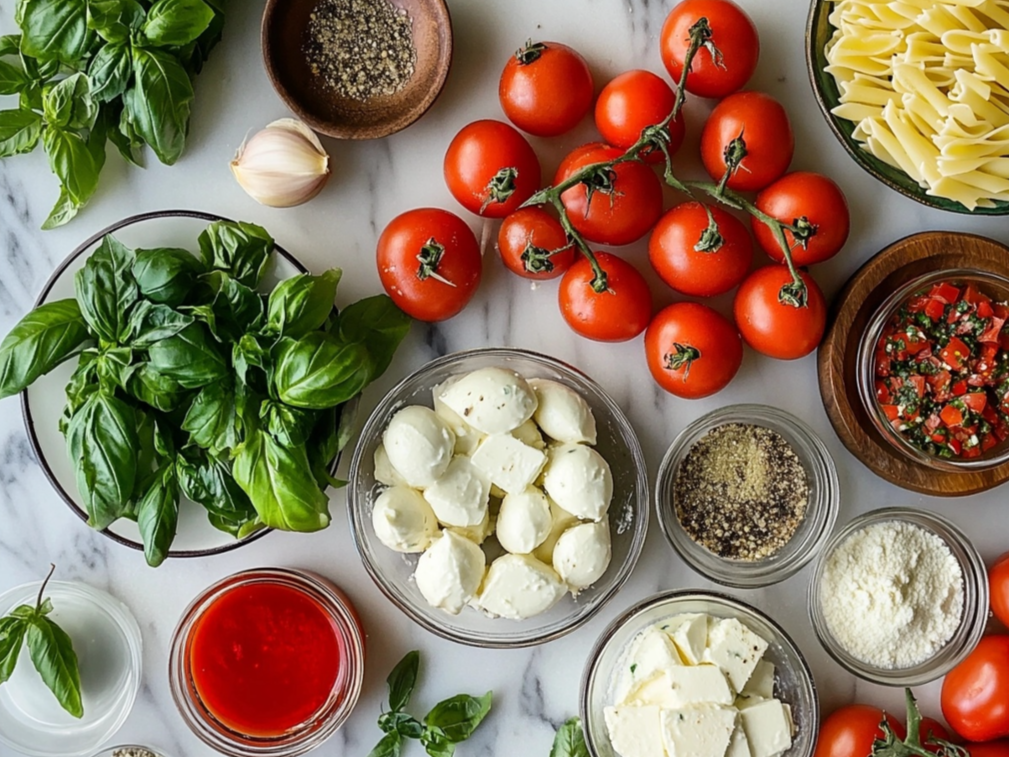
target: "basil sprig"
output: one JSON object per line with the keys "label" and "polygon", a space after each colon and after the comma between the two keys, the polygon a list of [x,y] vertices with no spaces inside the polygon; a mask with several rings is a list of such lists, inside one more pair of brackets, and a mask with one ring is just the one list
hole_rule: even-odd
{"label": "basil sprig", "polygon": [[590,757],[585,740],[580,718],[572,717],[563,724],[557,731],[549,757]]}
{"label": "basil sprig", "polygon": [[420,660],[419,652],[411,651],[397,664],[387,678],[389,690],[389,711],[383,712],[378,721],[379,727],[385,734],[367,757],[399,757],[406,739],[419,740],[430,757],[453,757],[457,745],[470,737],[489,713],[492,705],[492,691],[480,697],[460,694],[440,702],[420,721],[405,711],[416,685]]}
{"label": "basil sprig", "polygon": [[9,680],[15,669],[22,647],[26,643],[34,666],[63,709],[79,720],[83,715],[80,677],[77,657],[70,636],[48,616],[54,608],[50,599],[44,597],[45,589],[56,567],[52,565],[49,573],[41,585],[35,606],[27,605],[18,606],[8,615],[0,619],[0,685]]}

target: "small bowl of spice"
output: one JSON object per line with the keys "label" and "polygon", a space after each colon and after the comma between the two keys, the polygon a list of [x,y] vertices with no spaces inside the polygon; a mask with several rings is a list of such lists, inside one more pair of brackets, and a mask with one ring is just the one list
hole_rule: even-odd
{"label": "small bowl of spice", "polygon": [[769,406],[741,404],[718,409],[693,422],[673,441],[661,465],[656,491],[656,511],[667,541],[693,569],[715,582],[737,588],[755,588],[779,582],[801,570],[826,543],[839,510],[839,486],[834,462],[822,442],[806,424],[788,413]]}
{"label": "small bowl of spice", "polygon": [[989,591],[984,562],[966,535],[948,519],[927,511],[896,507],[875,510],[855,518],[831,539],[818,561],[809,588],[810,616],[818,639],[830,655],[843,667],[866,680],[890,686],[917,686],[941,677],[966,657],[978,643],[986,626]]}
{"label": "small bowl of spice", "polygon": [[317,132],[342,139],[374,139],[393,134],[412,124],[430,108],[444,86],[452,59],[452,27],[445,0],[268,0],[262,22],[262,43],[266,70],[277,92],[292,111]]}
{"label": "small bowl of spice", "polygon": [[160,750],[137,745],[122,745],[104,749],[92,756],[95,757],[167,757],[166,753]]}

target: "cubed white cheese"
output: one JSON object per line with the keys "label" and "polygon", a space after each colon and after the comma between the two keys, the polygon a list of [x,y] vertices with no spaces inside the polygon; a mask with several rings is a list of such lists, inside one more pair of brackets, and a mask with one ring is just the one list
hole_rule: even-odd
{"label": "cubed white cheese", "polygon": [[746,735],[752,757],[772,757],[790,748],[792,743],[792,730],[790,720],[782,703],[774,698],[749,705],[740,711],[742,725]]}
{"label": "cubed white cheese", "polygon": [[668,669],[667,673],[674,693],[674,699],[680,708],[696,704],[706,704],[733,705],[734,695],[730,688],[726,678],[719,668],[713,665],[697,665],[695,666],[680,666]]}
{"label": "cubed white cheese", "polygon": [[535,549],[533,553],[536,558],[547,564],[552,564],[553,554],[556,544],[563,533],[569,528],[579,523],[577,518],[550,500],[551,522],[551,529],[547,537],[542,544]]}
{"label": "cubed white cheese", "polygon": [[545,470],[543,485],[547,493],[558,505],[582,519],[597,521],[604,517],[610,505],[613,494],[613,477],[608,463],[595,449],[581,444],[564,444],[549,450],[549,461]]}
{"label": "cubed white cheese", "polygon": [[760,660],[757,664],[752,674],[740,693],[744,695],[754,696],[766,699],[774,698],[774,682],[775,668],[773,664],[766,660]]}
{"label": "cubed white cheese", "polygon": [[465,456],[456,456],[450,463],[446,470],[435,482],[425,489],[424,496],[440,522],[445,526],[468,527],[479,526],[487,516],[490,491],[490,482],[486,475]]}
{"label": "cubed white cheese", "polygon": [[418,588],[429,604],[455,615],[474,597],[483,580],[486,564],[486,558],[481,548],[472,542],[450,531],[445,531],[419,559],[414,576]]}
{"label": "cubed white cheese", "polygon": [[491,565],[481,588],[478,600],[480,609],[491,616],[520,620],[536,616],[550,609],[566,594],[566,588],[552,568],[530,556],[506,554],[496,559]]}
{"label": "cubed white cheese", "polygon": [[441,394],[463,377],[459,376],[450,378],[432,389],[434,410],[437,415],[444,420],[455,435],[455,454],[471,455],[485,434],[469,425],[465,420],[441,400]]}
{"label": "cubed white cheese", "polygon": [[474,465],[482,471],[490,481],[508,494],[517,494],[522,492],[533,483],[546,461],[546,455],[541,451],[527,445],[509,434],[495,434],[486,437],[480,444],[471,458]]}
{"label": "cubed white cheese", "polygon": [[574,595],[591,586],[604,575],[611,561],[611,541],[609,524],[605,520],[595,523],[584,523],[570,528],[561,535],[555,547],[552,563],[554,568],[571,590]]}
{"label": "cubed white cheese", "polygon": [[626,706],[655,706],[669,708],[676,708],[680,706],[681,702],[673,688],[668,673],[655,673],[647,679],[639,679],[628,691],[626,695],[620,703]]}
{"label": "cubed white cheese", "polygon": [[431,408],[415,405],[402,408],[391,419],[383,435],[383,443],[390,463],[408,484],[415,488],[426,488],[444,473],[453,457],[455,438],[453,433],[442,419],[437,416]]}
{"label": "cubed white cheese", "polygon": [[713,619],[708,629],[707,647],[704,654],[703,659],[718,666],[728,678],[734,692],[741,692],[767,648],[768,644],[763,638],[734,618]]}
{"label": "cubed white cheese", "polygon": [[537,405],[535,394],[525,379],[513,371],[495,367],[488,367],[471,372],[445,388],[440,394],[440,400],[471,426],[487,434],[507,434],[520,426],[532,417]]}
{"label": "cubed white cheese", "polygon": [[700,614],[682,614],[671,619],[665,629],[671,636],[683,660],[690,665],[697,665],[702,661],[707,642],[708,624],[707,616]]}
{"label": "cubed white cheese", "polygon": [[545,434],[557,441],[568,443],[586,443],[592,445],[596,443],[596,424],[592,412],[584,398],[572,389],[554,380],[533,378],[529,382],[537,397],[538,405],[533,418]]}
{"label": "cubed white cheese", "polygon": [[520,426],[512,431],[511,434],[528,446],[541,450],[545,450],[546,444],[540,431],[534,421],[528,420]]}
{"label": "cubed white cheese", "polygon": [[742,727],[741,722],[737,721],[737,725],[732,735],[725,757],[752,757],[744,729]]}
{"label": "cubed white cheese", "polygon": [[505,550],[514,554],[529,554],[545,540],[550,532],[552,524],[549,500],[538,488],[529,485],[522,493],[508,494],[503,498],[497,520],[497,529],[496,533],[498,541]]}
{"label": "cubed white cheese", "polygon": [[[630,700],[639,701],[641,696],[638,692],[643,683],[648,682],[658,676],[663,676],[668,668],[682,664],[679,654],[668,635],[657,626],[652,626],[639,633],[632,642],[624,658],[623,668],[617,683],[615,700],[616,704],[627,704]],[[671,689],[668,679],[664,679],[663,684],[667,689]]]}
{"label": "cubed white cheese", "polygon": [[399,473],[392,465],[387,454],[384,444],[379,444],[374,453],[374,478],[380,483],[390,487],[406,483],[404,478]]}
{"label": "cubed white cheese", "polygon": [[398,552],[409,553],[423,552],[439,534],[438,523],[434,512],[419,492],[404,485],[389,487],[379,495],[374,504],[372,512],[372,523],[376,535],[384,545]]}
{"label": "cubed white cheese", "polygon": [[604,716],[612,746],[621,757],[667,757],[663,743],[659,707],[607,707],[604,711]]}
{"label": "cubed white cheese", "polygon": [[732,708],[724,708],[712,706],[701,706],[678,709],[661,709],[660,714],[664,746],[668,757],[724,757],[736,724],[737,712]]}

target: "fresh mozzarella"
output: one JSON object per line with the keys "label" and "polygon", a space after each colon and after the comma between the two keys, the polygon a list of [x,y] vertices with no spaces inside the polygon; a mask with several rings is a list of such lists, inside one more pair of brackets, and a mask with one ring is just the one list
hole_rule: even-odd
{"label": "fresh mozzarella", "polygon": [[579,523],[577,517],[560,507],[554,501],[550,500],[550,509],[552,522],[550,531],[543,543],[534,550],[533,555],[538,559],[547,564],[552,564],[554,550],[557,542],[562,534],[569,528]]}
{"label": "fresh mozzarella", "polygon": [[414,576],[418,589],[430,605],[455,615],[476,595],[485,574],[486,559],[482,550],[474,543],[450,531],[445,531],[420,558]]}
{"label": "fresh mozzarella", "polygon": [[733,732],[725,757],[752,757],[748,741],[744,730],[741,723],[737,722],[735,729]]}
{"label": "fresh mozzarella", "polygon": [[434,412],[443,419],[455,435],[455,454],[471,455],[485,434],[469,425],[464,419],[442,401],[441,396],[445,390],[463,377],[455,375],[432,389]]}
{"label": "fresh mozzarella", "polygon": [[557,572],[575,594],[593,584],[603,576],[611,561],[611,542],[609,524],[604,520],[597,523],[586,523],[570,528],[559,538],[554,550],[552,564]]}
{"label": "fresh mozzarella", "polygon": [[768,646],[765,640],[735,618],[712,619],[708,629],[707,647],[703,659],[718,666],[729,680],[734,692],[740,692],[748,681]]}
{"label": "fresh mozzarella", "polygon": [[397,552],[410,553],[422,552],[428,548],[439,532],[437,518],[426,500],[415,490],[403,485],[397,485],[383,491],[375,501],[372,513],[372,522],[376,535],[383,544]]}
{"label": "fresh mozzarella", "polygon": [[684,707],[699,704],[733,705],[735,699],[725,676],[719,668],[713,665],[697,665],[693,666],[680,666],[669,669],[666,673],[673,691],[673,697],[679,707]]}
{"label": "fresh mozzarella", "polygon": [[[633,641],[626,656],[616,694],[615,701],[618,705],[627,704],[630,696],[644,683],[650,681],[657,676],[664,677],[665,671],[672,667],[681,665],[682,661],[679,654],[667,633],[658,626],[651,626],[636,637]],[[640,695],[635,694],[635,700],[640,699]],[[669,687],[667,678],[665,686]]]}
{"label": "fresh mozzarella", "polygon": [[545,612],[555,605],[566,593],[565,587],[553,569],[528,555],[517,555],[507,554],[496,559],[489,568],[478,598],[479,607],[488,615],[518,620],[529,618]]}
{"label": "fresh mozzarella", "polygon": [[455,456],[442,476],[424,490],[424,497],[430,505],[438,519],[444,526],[472,527],[480,525],[487,517],[490,492],[490,481],[466,456]]}
{"label": "fresh mozzarella", "polygon": [[495,526],[495,519],[488,510],[483,520],[477,526],[463,527],[450,527],[447,529],[479,545],[483,544],[490,535],[494,532]]}
{"label": "fresh mozzarella", "polygon": [[507,434],[520,426],[532,417],[537,405],[536,396],[526,380],[513,371],[495,367],[487,367],[469,373],[445,388],[440,395],[440,400],[471,426],[486,434]]}
{"label": "fresh mozzarella", "polygon": [[525,444],[539,450],[545,450],[546,444],[540,431],[536,424],[531,419],[524,423],[512,431],[511,435],[523,442]]}
{"label": "fresh mozzarella", "polygon": [[790,718],[783,704],[775,698],[748,704],[740,710],[741,722],[747,738],[752,757],[772,757],[781,753],[790,748],[792,743],[792,731]]}
{"label": "fresh mozzarella", "polygon": [[774,682],[775,666],[770,662],[762,659],[755,667],[753,672],[741,691],[741,695],[770,699],[774,697]]}
{"label": "fresh mozzarella", "polygon": [[455,437],[444,421],[429,408],[422,406],[408,406],[398,411],[390,421],[383,435],[383,441],[390,463],[409,485],[419,489],[429,486],[445,472],[453,456]]}
{"label": "fresh mozzarella", "polygon": [[494,434],[486,437],[480,444],[472,456],[472,463],[485,474],[491,482],[508,494],[517,494],[522,492],[533,483],[546,461],[544,452],[524,444],[513,436],[506,434]]}
{"label": "fresh mozzarella", "polygon": [[550,450],[543,482],[546,492],[560,507],[585,520],[599,520],[607,513],[613,494],[613,480],[610,468],[604,458],[593,448],[579,444],[564,444]]}
{"label": "fresh mozzarella", "polygon": [[660,714],[661,726],[664,745],[669,757],[724,757],[736,725],[736,713],[735,709],[710,706],[677,709],[663,709]]}
{"label": "fresh mozzarella", "polygon": [[622,757],[665,757],[665,749],[663,745],[660,711],[659,707],[606,707],[603,713],[613,748]]}
{"label": "fresh mozzarella", "polygon": [[683,614],[672,619],[666,630],[671,636],[685,662],[691,665],[699,664],[703,658],[707,642],[708,624],[708,617],[702,614]]}
{"label": "fresh mozzarella", "polygon": [[384,444],[379,444],[374,453],[374,477],[378,482],[387,486],[394,486],[406,483],[402,476],[392,465],[390,461],[386,450]]}
{"label": "fresh mozzarella", "polygon": [[497,540],[506,551],[516,554],[529,554],[545,540],[550,533],[552,522],[549,500],[541,491],[531,486],[517,494],[508,494],[503,498],[497,520]]}
{"label": "fresh mozzarella", "polygon": [[529,380],[537,399],[537,407],[534,418],[543,433],[557,441],[568,443],[583,443],[595,445],[597,435],[595,419],[586,401],[574,390],[556,381],[538,378]]}

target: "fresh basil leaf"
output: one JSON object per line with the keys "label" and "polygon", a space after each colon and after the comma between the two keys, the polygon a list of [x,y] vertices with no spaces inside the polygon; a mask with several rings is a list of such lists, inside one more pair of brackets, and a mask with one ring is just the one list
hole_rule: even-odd
{"label": "fresh basil leaf", "polygon": [[0,35],[0,57],[9,56],[16,56],[20,54],[21,38],[21,34],[8,34],[4,35]]}
{"label": "fresh basil leaf", "polygon": [[98,107],[91,95],[91,87],[89,77],[82,73],[76,73],[56,83],[43,88],[43,114],[50,127],[77,129],[89,129],[94,125],[98,115]]}
{"label": "fresh basil leaf", "polygon": [[91,95],[95,102],[104,103],[112,101],[120,97],[125,91],[132,75],[132,59],[128,44],[124,42],[117,42],[104,45],[94,57],[89,66],[89,75],[91,82]]}
{"label": "fresh basil leaf", "polygon": [[128,510],[137,474],[139,441],[137,431],[137,417],[134,408],[117,398],[102,392],[97,392],[88,397],[81,408],[71,419],[67,433],[68,452],[75,467],[75,476],[78,488],[88,514],[88,523],[98,530],[103,530]]}
{"label": "fresh basil leaf", "polygon": [[339,315],[339,332],[345,341],[362,343],[372,357],[373,371],[372,380],[383,374],[391,362],[396,350],[409,331],[411,323],[410,317],[397,307],[389,297],[383,294],[361,300],[345,308]]}
{"label": "fresh basil leaf", "polygon": [[32,662],[46,685],[55,696],[64,710],[79,720],[83,715],[80,678],[77,658],[72,641],[68,634],[52,620],[41,613],[37,613],[27,621],[26,640]]}
{"label": "fresh basil leaf", "polygon": [[40,376],[47,373],[77,352],[89,339],[88,330],[76,300],[68,299],[51,302],[40,306],[27,314],[0,343],[0,398],[11,396],[24,390]]}
{"label": "fresh basil leaf", "polygon": [[13,673],[20,654],[26,630],[26,626],[23,619],[13,616],[0,617],[0,684],[7,682]]}
{"label": "fresh basil leaf", "polygon": [[177,531],[179,508],[179,488],[175,465],[170,463],[163,466],[148,490],[140,500],[137,506],[137,521],[144,547],[145,558],[149,566],[158,567],[166,558]]}
{"label": "fresh basil leaf", "polygon": [[422,735],[421,740],[429,757],[453,757],[456,748],[455,744],[447,741],[436,734],[432,735],[429,729]]}
{"label": "fresh basil leaf", "polygon": [[260,413],[260,419],[263,427],[280,444],[291,447],[305,445],[310,436],[316,420],[316,414],[310,411],[300,410],[272,400],[266,400],[261,404]]}
{"label": "fresh basil leaf", "polygon": [[389,674],[386,680],[389,690],[388,700],[390,709],[394,712],[400,712],[407,706],[414,690],[419,672],[420,655],[419,651],[414,650],[405,655]]}
{"label": "fresh basil leaf", "polygon": [[589,757],[589,752],[585,740],[581,722],[577,716],[566,721],[558,730],[549,757]]}
{"label": "fresh basil leaf", "polygon": [[180,453],[176,460],[180,486],[184,495],[205,508],[211,521],[217,528],[237,536],[244,529],[257,530],[258,516],[248,497],[234,479],[229,464],[219,458],[208,455],[202,450],[188,448]]}
{"label": "fresh basil leaf", "polygon": [[258,287],[266,267],[274,248],[274,240],[264,228],[250,223],[219,221],[210,224],[199,237],[199,244],[203,261],[207,268],[222,271],[245,286],[254,289]]}
{"label": "fresh basil leaf", "polygon": [[221,271],[216,270],[202,276],[203,284],[213,292],[213,300],[211,306],[213,317],[208,324],[214,337],[220,341],[230,343],[238,342],[246,332],[258,329],[262,322],[264,311],[263,298],[256,291]]}
{"label": "fresh basil leaf", "polygon": [[96,371],[100,386],[105,390],[111,393],[120,388],[125,389],[128,377],[132,371],[133,353],[131,349],[126,347],[105,347],[100,350],[95,362]]}
{"label": "fresh basil leaf", "polygon": [[129,42],[132,31],[139,29],[143,24],[146,14],[143,7],[137,0],[88,0],[88,27],[94,30],[107,42],[120,44]]}
{"label": "fresh basil leaf", "polygon": [[65,188],[61,188],[60,193],[57,201],[44,222],[41,227],[42,230],[52,230],[64,225],[77,216],[82,206],[73,201],[70,197]]}
{"label": "fresh basil leaf", "polygon": [[122,96],[133,129],[151,147],[162,164],[173,165],[180,158],[184,149],[194,91],[188,74],[171,52],[134,46],[132,50],[134,83]]}
{"label": "fresh basil leaf", "polygon": [[213,48],[219,43],[223,36],[225,19],[224,8],[224,0],[205,0],[206,4],[213,10],[213,18],[205,31],[192,43],[179,50],[178,55],[184,66],[191,76],[195,76],[200,73]]}
{"label": "fresh basil leaf", "polygon": [[143,146],[143,141],[136,132],[130,119],[129,111],[122,107],[122,103],[118,101],[117,105],[121,108],[119,115],[118,128],[110,129],[108,133],[108,138],[116,147],[123,159],[135,166],[142,167],[143,163],[139,151]]}
{"label": "fresh basil leaf", "polygon": [[162,412],[171,412],[177,409],[183,402],[187,396],[186,390],[175,380],[159,372],[148,362],[144,362],[131,374],[127,382],[126,390],[131,396],[152,407]]}
{"label": "fresh basil leaf", "polygon": [[28,86],[30,81],[24,70],[4,61],[0,60],[0,95],[7,95],[18,94]]}
{"label": "fresh basil leaf", "polygon": [[386,712],[381,715],[378,720],[379,728],[386,733],[397,733],[404,738],[420,739],[424,731],[424,726],[418,721],[407,713],[403,712]]}
{"label": "fresh basil leaf", "polygon": [[233,345],[232,358],[235,371],[242,383],[248,385],[251,379],[249,372],[251,368],[258,368],[265,374],[270,370],[271,360],[266,338],[252,334],[245,334]]}
{"label": "fresh basil leaf", "polygon": [[190,315],[179,312],[166,305],[160,304],[154,304],[148,300],[141,300],[131,311],[129,322],[130,345],[136,349],[143,349],[148,348],[155,343],[176,335],[193,323],[195,319]]}
{"label": "fresh basil leaf", "polygon": [[87,0],[19,0],[16,13],[17,21],[22,33],[21,50],[24,54],[44,61],[57,60],[71,66],[86,58],[94,39],[93,33],[87,26]]}
{"label": "fresh basil leaf", "polygon": [[142,31],[147,41],[156,46],[183,46],[192,43],[206,31],[215,17],[215,11],[202,0],[158,0],[150,8]]}
{"label": "fresh basil leaf", "polygon": [[299,340],[283,338],[275,349],[276,367],[274,374],[274,385],[280,400],[295,407],[320,410],[333,407],[357,395],[369,383],[373,369],[368,352],[364,345],[345,343],[329,334],[321,332],[313,332]]}
{"label": "fresh basil leaf", "polygon": [[48,155],[51,169],[59,180],[63,192],[47,223],[49,229],[60,224],[56,219],[70,220],[79,208],[86,204],[97,188],[99,176],[99,168],[86,142],[78,134],[47,126],[42,135],[43,145]]}
{"label": "fresh basil leaf", "polygon": [[96,364],[98,353],[97,349],[87,349],[82,352],[77,365],[65,389],[66,403],[59,424],[59,431],[66,437],[71,419],[84,404],[91,395],[98,391],[99,387]]}
{"label": "fresh basil leaf", "polygon": [[6,110],[0,111],[0,159],[32,151],[40,141],[43,122],[41,116],[28,109]]}
{"label": "fresh basil leaf", "polygon": [[181,425],[182,430],[189,433],[193,442],[202,448],[214,451],[226,450],[235,447],[239,443],[234,387],[229,380],[221,380],[203,387],[195,397]]}
{"label": "fresh basil leaf", "polygon": [[195,287],[197,275],[204,271],[199,259],[186,250],[177,248],[158,248],[156,249],[138,249],[132,271],[142,295],[154,302],[176,307],[186,302]]}
{"label": "fresh basil leaf", "polygon": [[233,464],[233,474],[236,481],[249,496],[262,522],[269,527],[289,531],[310,532],[325,528],[329,523],[328,497],[318,488],[311,471],[305,449],[301,447],[293,448],[282,446],[266,432],[257,430],[249,434],[237,450]]}
{"label": "fresh basil leaf", "polygon": [[175,380],[184,388],[190,389],[202,387],[225,378],[229,372],[227,362],[220,349],[210,336],[203,325],[197,322],[192,324],[174,336],[151,345],[149,352],[151,366],[163,375]]}
{"label": "fresh basil leaf", "polygon": [[490,711],[492,704],[492,692],[488,692],[479,698],[463,694],[452,697],[437,704],[424,719],[424,724],[433,729],[438,729],[438,736],[453,744],[457,744],[469,738]]}
{"label": "fresh basil leaf", "polygon": [[84,266],[75,276],[75,293],[84,318],[95,335],[108,342],[119,342],[128,340],[130,331],[127,312],[138,299],[138,290],[131,271],[135,257],[133,251],[123,245],[110,234],[103,238],[97,250],[89,257]]}
{"label": "fresh basil leaf", "polygon": [[267,311],[267,330],[273,334],[297,339],[321,328],[332,311],[338,285],[342,276],[341,269],[332,269],[319,276],[301,274],[282,281],[269,296]]}
{"label": "fresh basil leaf", "polygon": [[402,737],[397,733],[393,732],[385,735],[366,757],[399,757],[402,749]]}
{"label": "fresh basil leaf", "polygon": [[309,461],[318,486],[324,491],[329,485],[339,489],[347,483],[334,478],[332,471],[339,451],[339,438],[338,429],[342,419],[343,405],[337,408],[333,408],[316,413],[318,418],[307,443]]}

